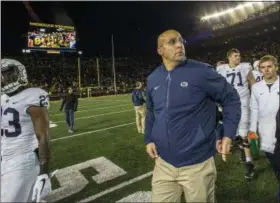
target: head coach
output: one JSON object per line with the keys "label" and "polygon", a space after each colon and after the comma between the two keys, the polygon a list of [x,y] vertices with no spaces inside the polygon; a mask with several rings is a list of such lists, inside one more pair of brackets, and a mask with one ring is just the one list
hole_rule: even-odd
{"label": "head coach", "polygon": [[[184,191],[186,202],[215,202],[215,192],[216,170],[214,159],[216,149],[223,155],[223,159],[226,160],[226,155],[230,154],[231,141],[235,139],[236,134],[241,115],[241,105],[239,96],[235,89],[221,76],[212,69],[210,65],[186,58],[185,54],[184,41],[180,33],[174,30],[169,30],[164,32],[158,37],[157,46],[158,53],[162,58],[163,63],[150,74],[147,79],[146,98],[147,112],[145,134],[146,151],[153,158],[155,158],[155,166],[152,181],[152,202],[180,202],[181,193]],[[220,140],[216,140],[216,103],[219,103],[223,108],[223,116],[224,135]]]}

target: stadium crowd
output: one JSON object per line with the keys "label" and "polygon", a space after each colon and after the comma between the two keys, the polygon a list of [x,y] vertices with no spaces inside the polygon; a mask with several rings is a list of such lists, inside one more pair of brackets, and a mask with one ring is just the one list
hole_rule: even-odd
{"label": "stadium crowd", "polygon": [[[245,25],[248,20],[266,16],[266,12],[275,12],[271,6],[268,9],[249,17],[235,27],[229,27],[223,31],[219,29],[197,41],[183,45],[185,41],[180,33],[174,30],[167,30],[158,36],[157,44],[158,56],[152,59],[148,57],[116,57],[114,61],[110,57],[98,56],[85,56],[80,53],[45,54],[45,52],[24,53],[18,56],[1,53],[1,57],[16,59],[22,63],[8,59],[1,60],[2,87],[1,101],[2,123],[4,127],[1,131],[4,155],[0,158],[5,170],[1,178],[5,190],[1,196],[1,200],[31,198],[30,193],[32,188],[32,202],[38,202],[51,192],[51,178],[57,170],[49,173],[50,153],[50,142],[69,137],[64,136],[50,140],[48,130],[51,123],[48,119],[49,99],[63,99],[60,111],[64,111],[70,134],[74,134],[74,113],[78,108],[77,94],[81,97],[131,93],[136,116],[137,132],[143,134],[148,155],[156,161],[152,177],[152,202],[178,202],[184,191],[186,202],[199,201],[215,202],[217,172],[214,157],[217,150],[224,162],[231,153],[232,142],[236,140],[240,153],[240,160],[245,166],[245,179],[252,181],[255,177],[253,152],[258,153],[257,140],[260,136],[260,149],[269,161],[278,181],[277,192],[277,199],[280,200],[279,178],[279,141],[278,129],[276,133],[277,140],[274,141],[274,130],[279,127],[279,77],[277,77],[277,59],[280,60],[280,50],[279,27],[274,21],[249,29]],[[24,168],[20,170],[12,170],[16,159],[23,167],[25,159],[31,161],[34,170],[29,171]],[[10,186],[19,181],[13,177],[23,177],[15,193],[9,191]],[[258,77],[253,74],[250,65],[258,61],[259,65],[254,65],[255,69],[260,68],[262,74],[257,71]],[[95,132],[97,131],[85,131],[74,136]],[[216,67],[218,63],[227,63],[229,64]],[[28,85],[41,88],[24,88]],[[28,75],[28,81],[23,65],[25,65]],[[204,63],[185,59],[187,57]],[[157,66],[158,68],[147,78],[147,77]],[[96,117],[95,115],[77,119]],[[10,131],[11,125],[16,131]],[[26,193],[22,188],[30,190]],[[171,84],[171,79],[177,82]],[[164,66],[158,66],[161,62]],[[211,67],[203,63],[211,64]]]}
{"label": "stadium crowd", "polygon": [[[271,54],[280,60],[280,49],[279,30],[274,26],[270,26],[270,29],[262,28],[258,30],[250,32],[242,32],[238,34],[211,37],[186,46],[186,51],[187,57],[208,63],[215,67],[218,61],[226,61],[226,52],[231,48],[236,48],[241,51],[242,61],[250,62],[252,64],[255,60],[259,59],[266,54]],[[12,56],[2,53],[2,57],[7,57],[14,58],[22,62],[26,67],[28,72],[31,85],[40,87],[48,91],[50,95],[60,95],[67,90],[70,85],[76,92],[79,89],[78,58],[77,54],[49,55],[40,53],[24,54],[17,56]],[[95,96],[115,93],[114,80],[112,68],[112,58],[107,58],[103,56],[98,56],[98,63],[96,57],[81,56],[80,60],[81,74],[80,78],[82,90],[81,96],[87,97],[88,95]],[[159,58],[131,57],[115,57],[116,83],[116,89],[118,94],[125,93],[130,93],[134,87],[136,81],[143,81],[144,83],[147,76],[160,62]],[[97,68],[99,65],[99,79],[100,83],[98,83],[98,73]]]}
{"label": "stadium crowd", "polygon": [[219,23],[217,24],[212,27],[213,30],[215,30],[227,28],[234,25],[239,24],[243,24],[241,23],[247,22],[253,19],[261,18],[275,12],[279,12],[280,8],[280,5],[278,4],[273,4],[265,8],[258,11],[259,12],[254,12],[246,16],[245,14],[244,19],[238,21],[231,19],[225,21],[227,22]]}

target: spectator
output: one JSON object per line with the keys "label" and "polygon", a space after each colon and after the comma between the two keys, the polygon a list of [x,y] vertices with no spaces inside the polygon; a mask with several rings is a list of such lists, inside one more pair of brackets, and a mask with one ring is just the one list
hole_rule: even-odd
{"label": "spectator", "polygon": [[64,107],[64,109],[66,122],[69,128],[68,132],[72,134],[74,131],[74,112],[77,111],[78,101],[77,96],[73,93],[73,89],[71,88],[68,89],[68,94],[63,98],[60,110],[61,112]]}

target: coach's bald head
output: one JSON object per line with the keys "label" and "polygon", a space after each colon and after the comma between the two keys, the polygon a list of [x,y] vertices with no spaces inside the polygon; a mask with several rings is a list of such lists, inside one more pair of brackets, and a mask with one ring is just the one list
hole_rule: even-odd
{"label": "coach's bald head", "polygon": [[179,32],[175,30],[168,30],[158,35],[157,46],[158,54],[161,56],[166,67],[171,67],[167,69],[171,69],[186,59],[185,53],[184,40]]}
{"label": "coach's bald head", "polygon": [[170,37],[171,36],[180,36],[181,38],[181,35],[178,31],[174,30],[168,30],[166,31],[165,31],[158,36],[157,42],[158,48],[162,46],[166,40],[167,42]]}

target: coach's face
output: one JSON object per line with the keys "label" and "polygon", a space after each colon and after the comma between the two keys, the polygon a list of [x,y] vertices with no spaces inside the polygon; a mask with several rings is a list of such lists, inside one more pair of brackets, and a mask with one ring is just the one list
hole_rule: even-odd
{"label": "coach's face", "polygon": [[273,78],[277,75],[277,71],[276,67],[273,63],[272,61],[267,61],[265,62],[264,62],[260,64],[259,65],[260,72],[262,72],[264,79],[268,79],[269,80]]}
{"label": "coach's face", "polygon": [[167,31],[160,35],[159,39],[158,40],[158,53],[163,59],[164,60],[172,62],[181,62],[185,60],[186,59],[185,52],[184,41],[182,37],[178,32],[171,30],[169,31]]}

